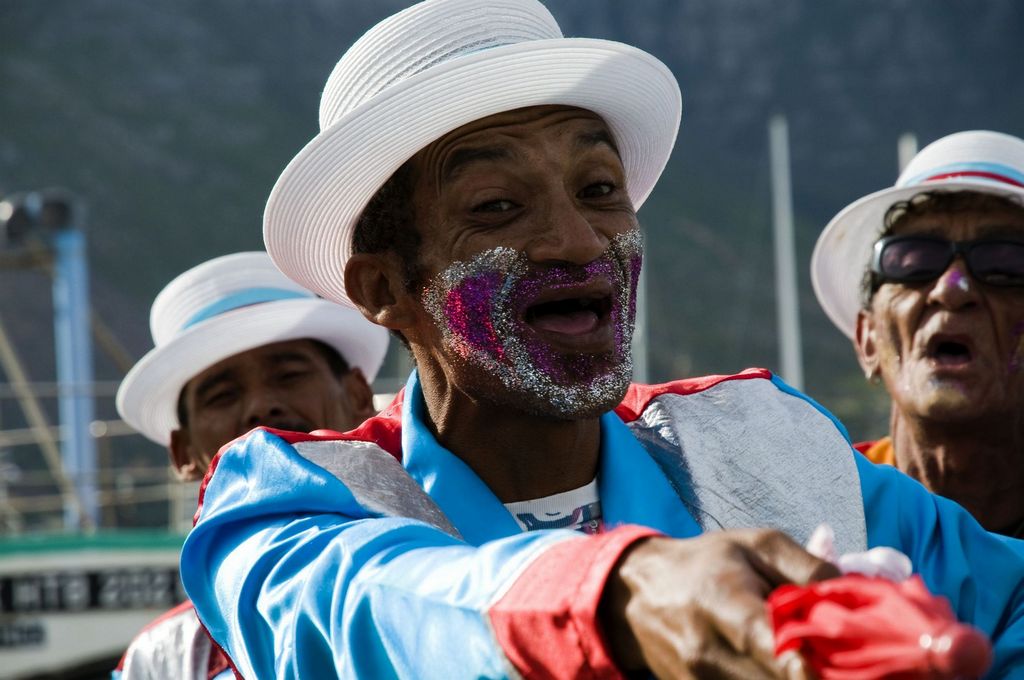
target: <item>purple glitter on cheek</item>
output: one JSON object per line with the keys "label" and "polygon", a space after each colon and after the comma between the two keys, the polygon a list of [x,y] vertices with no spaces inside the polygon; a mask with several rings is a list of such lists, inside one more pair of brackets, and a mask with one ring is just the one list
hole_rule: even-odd
{"label": "purple glitter on cheek", "polygon": [[484,352],[500,360],[504,359],[504,348],[493,325],[491,312],[496,297],[503,283],[503,278],[498,272],[486,272],[475,276],[469,276],[447,294],[444,303],[444,315],[450,332],[472,349]]}
{"label": "purple glitter on cheek", "polygon": [[[621,308],[625,306],[627,315],[626,324],[616,324],[616,342],[621,352],[625,350],[625,345],[632,341],[632,330],[636,317],[637,294],[642,263],[642,257],[639,253],[628,259],[628,275],[629,283],[625,301],[618,299],[613,307],[613,314],[621,313]],[[628,327],[629,333],[625,332]]]}
{"label": "purple glitter on cheek", "polygon": [[637,296],[642,265],[642,256],[638,254],[634,256],[630,259],[630,282],[629,305],[629,319],[631,322],[635,321],[636,315],[636,310]]}

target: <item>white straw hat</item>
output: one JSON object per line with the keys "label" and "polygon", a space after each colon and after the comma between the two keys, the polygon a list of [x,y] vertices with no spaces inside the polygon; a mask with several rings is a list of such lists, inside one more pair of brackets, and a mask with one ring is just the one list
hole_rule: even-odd
{"label": "white straw hat", "polygon": [[287,166],[270,194],[264,217],[264,241],[272,259],[287,276],[329,300],[348,301],[343,276],[357,219],[373,195],[406,160],[443,135],[467,123],[497,113],[537,105],[569,105],[600,114],[612,132],[625,167],[628,192],[638,209],[654,186],[673,148],[682,109],[678,84],[667,66],[638,48],[611,41],[563,37],[558,25],[544,6],[534,0],[428,0],[389,17],[365,33],[343,56],[329,77],[320,102],[320,132]]}
{"label": "white straw hat", "polygon": [[129,372],[120,385],[116,399],[117,411],[128,424],[155,442],[168,445],[171,431],[179,427],[176,408],[181,390],[191,378],[225,358],[271,343],[306,338],[318,340],[336,349],[349,365],[360,368],[368,381],[373,380],[383,360],[388,344],[387,330],[366,320],[357,310],[318,298],[280,273],[265,252],[243,252],[211,259],[179,275],[158,294],[151,308],[150,327],[155,346]]}
{"label": "white straw hat", "polygon": [[813,287],[819,302],[830,319],[848,337],[853,338],[857,314],[861,306],[861,284],[870,261],[873,245],[884,229],[884,216],[892,205],[926,191],[969,191],[1024,198],[1024,140],[1006,134],[989,131],[965,131],[946,136],[926,146],[908,164],[892,187],[870,194],[848,205],[829,222],[818,239],[811,258],[811,275]]}

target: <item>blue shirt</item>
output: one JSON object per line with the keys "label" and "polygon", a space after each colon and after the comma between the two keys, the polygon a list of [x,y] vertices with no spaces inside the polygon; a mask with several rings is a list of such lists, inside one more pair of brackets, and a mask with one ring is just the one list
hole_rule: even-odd
{"label": "blue shirt", "polygon": [[[523,533],[504,506],[463,461],[437,443],[425,422],[425,406],[415,372],[407,384],[401,424],[402,466],[458,530],[461,539],[415,519],[385,515],[334,475],[306,459],[307,447],[335,446],[341,460],[374,445],[347,441],[290,443],[271,433],[255,431],[222,452],[205,489],[199,519],[182,552],[182,580],[204,623],[246,677],[505,677],[517,653],[509,644],[530,645],[529,638],[511,643],[497,635],[489,618],[505,593],[536,573],[530,566],[566,542],[594,540],[564,529]],[[947,597],[960,619],[974,624],[993,637],[996,655],[994,677],[1024,677],[1024,562],[1018,542],[1002,540],[984,531],[959,505],[935,496],[895,469],[873,465],[851,449],[842,427],[817,404],[777,380],[747,377],[690,391],[688,386],[644,408],[653,415],[643,436],[656,434],[686,450],[679,466],[667,466],[637,439],[641,431],[612,412],[602,416],[599,485],[606,526],[636,523],[682,539],[699,535],[713,515],[728,529],[772,504],[772,486],[749,480],[762,496],[750,496],[723,475],[725,487],[714,488],[719,471],[732,464],[744,480],[743,457],[765,454],[760,474],[770,476],[773,460],[785,468],[787,443],[801,467],[813,467],[816,460],[845,460],[847,473],[834,475],[834,488],[802,488],[812,506],[834,511],[833,495],[853,498],[853,526],[862,523],[866,547],[891,546],[907,554],[930,589]],[[806,440],[831,450],[803,451],[790,443]],[[732,505],[737,506],[739,520],[727,520]],[[703,476],[697,462],[708,462],[709,475]],[[686,410],[698,398],[705,400],[700,409]]]}

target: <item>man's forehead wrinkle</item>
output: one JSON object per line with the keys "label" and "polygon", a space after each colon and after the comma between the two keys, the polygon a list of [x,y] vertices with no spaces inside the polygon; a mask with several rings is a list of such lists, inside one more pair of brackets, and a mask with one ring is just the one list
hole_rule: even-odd
{"label": "man's forehead wrinkle", "polygon": [[1006,237],[1018,240],[1024,240],[1024,222],[1020,221],[1012,222],[1005,220],[993,219],[980,223],[977,228],[977,237],[983,237],[1002,238]]}
{"label": "man's forehead wrinkle", "polygon": [[[453,149],[440,152],[438,175],[439,186],[457,178],[470,166],[476,162],[501,161],[512,161],[522,156],[519,147],[510,143],[506,145],[501,138],[507,138],[511,140],[528,139],[535,133],[531,130],[521,128],[502,130],[498,135],[499,139],[478,146],[457,141]],[[588,151],[596,147],[605,146],[619,157],[619,152],[608,129],[601,128],[575,134],[573,141],[573,150],[578,153]]]}
{"label": "man's forehead wrinkle", "polygon": [[436,156],[446,154],[451,145],[465,143],[477,146],[493,146],[493,141],[489,139],[485,142],[473,141],[476,137],[498,135],[512,139],[525,139],[535,134],[535,124],[548,118],[560,124],[574,119],[593,121],[601,126],[605,125],[603,119],[591,111],[574,107],[552,106],[537,106],[497,114],[476,120],[446,134],[422,149],[418,155],[431,163],[435,162]]}
{"label": "man's forehead wrinkle", "polygon": [[467,147],[457,148],[445,156],[441,166],[441,182],[448,182],[454,179],[474,162],[487,161],[510,160],[516,155],[514,151],[499,144],[485,147]]}
{"label": "man's forehead wrinkle", "polygon": [[575,145],[578,150],[584,150],[601,145],[607,145],[617,156],[621,156],[612,136],[608,130],[605,128],[582,133],[577,136]]}

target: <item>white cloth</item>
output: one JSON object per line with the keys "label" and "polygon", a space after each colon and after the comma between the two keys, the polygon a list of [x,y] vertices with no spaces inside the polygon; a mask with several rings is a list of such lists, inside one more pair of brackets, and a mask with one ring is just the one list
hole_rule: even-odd
{"label": "white cloth", "polygon": [[523,530],[527,531],[540,529],[567,528],[578,530],[589,534],[598,533],[601,526],[601,511],[597,478],[587,484],[578,488],[541,498],[503,504]]}
{"label": "white cloth", "polygon": [[113,676],[122,680],[165,680],[171,678],[183,680],[207,680],[209,660],[212,645],[201,625],[194,609],[190,605],[163,618],[145,629],[133,640],[125,654],[124,661],[120,674]]}

